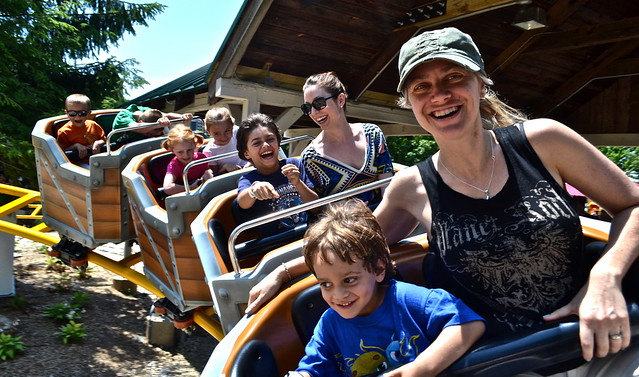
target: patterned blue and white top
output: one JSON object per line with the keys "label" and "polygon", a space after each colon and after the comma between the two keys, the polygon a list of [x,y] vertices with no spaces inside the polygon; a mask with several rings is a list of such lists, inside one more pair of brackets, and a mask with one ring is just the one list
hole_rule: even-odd
{"label": "patterned blue and white top", "polygon": [[[369,123],[355,124],[361,126],[367,141],[366,159],[362,167],[358,169],[325,155],[320,154],[314,147],[312,143],[304,149],[301,156],[306,172],[312,181],[319,196],[323,197],[349,189],[377,181],[380,174],[393,173],[392,159],[387,147],[385,138],[383,133],[377,125]],[[356,196],[363,201],[372,204],[379,202],[382,198],[378,189],[360,194]]]}

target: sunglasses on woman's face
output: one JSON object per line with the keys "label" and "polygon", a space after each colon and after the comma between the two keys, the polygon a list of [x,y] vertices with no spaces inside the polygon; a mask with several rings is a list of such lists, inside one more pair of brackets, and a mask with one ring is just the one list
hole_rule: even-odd
{"label": "sunglasses on woman's face", "polygon": [[326,97],[318,97],[313,100],[312,103],[307,102],[303,103],[300,107],[304,114],[306,115],[310,115],[312,108],[314,108],[319,111],[320,110],[324,109],[327,105],[327,100],[337,97],[339,93],[334,95]]}
{"label": "sunglasses on woman's face", "polygon": [[86,110],[80,111],[76,111],[70,110],[72,111],[68,111],[67,113],[69,117],[73,117],[77,116],[84,117],[88,116],[89,112]]}

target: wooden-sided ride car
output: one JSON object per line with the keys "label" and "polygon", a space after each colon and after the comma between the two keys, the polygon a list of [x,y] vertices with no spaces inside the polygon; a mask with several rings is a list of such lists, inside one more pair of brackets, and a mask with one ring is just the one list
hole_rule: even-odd
{"label": "wooden-sided ride car", "polygon": [[[189,226],[205,207],[211,208],[210,203],[231,198],[226,204],[218,207],[210,214],[229,231],[237,224],[231,212],[231,201],[236,195],[238,179],[250,170],[244,169],[235,171],[214,177],[204,182],[193,191],[188,188],[187,174],[189,169],[199,164],[208,163],[226,157],[232,153],[211,157],[191,162],[185,167],[183,179],[187,191],[165,197],[160,191],[167,165],[173,154],[162,149],[153,151],[134,157],[123,171],[122,176],[130,204],[134,227],[141,253],[145,277],[166,296],[155,303],[157,310],[173,319],[177,327],[189,326],[193,321],[192,315],[198,310],[212,307],[213,301],[205,279],[204,269]],[[218,339],[224,335],[219,327],[219,322],[213,321],[208,324],[206,330]],[[228,270],[223,262],[217,268],[225,274]],[[303,139],[304,137],[282,141],[282,145]],[[280,150],[280,158],[285,156]]]}
{"label": "wooden-sided ride car", "polygon": [[118,146],[110,142],[112,136],[125,130],[111,130],[113,120],[120,110],[94,110],[88,117],[99,123],[108,135],[107,139],[106,152],[89,156],[89,168],[84,168],[72,162],[75,151],[66,153],[60,147],[56,140],[58,128],[69,120],[66,115],[62,115],[43,119],[37,122],[32,132],[32,140],[34,147],[38,179],[43,207],[43,219],[48,226],[57,231],[62,239],[54,253],[61,253],[64,260],[74,265],[85,264],[88,250],[109,242],[117,243],[130,240],[135,236],[129,210],[127,194],[122,185],[121,172],[133,156],[159,148],[162,138],[152,138]]}

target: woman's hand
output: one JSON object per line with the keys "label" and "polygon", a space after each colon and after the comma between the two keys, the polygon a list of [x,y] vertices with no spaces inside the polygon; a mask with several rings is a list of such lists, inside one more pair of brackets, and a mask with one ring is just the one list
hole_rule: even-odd
{"label": "woman's hand", "polygon": [[598,275],[593,268],[588,284],[584,286],[571,302],[544,317],[545,321],[554,321],[575,314],[579,316],[580,325],[579,330],[583,358],[588,361],[595,357],[604,357],[611,353],[616,353],[630,345],[630,326],[626,303],[621,291],[620,283],[610,278],[608,274]]}
{"label": "woman's hand", "polygon": [[257,310],[273,297],[275,296],[284,283],[287,277],[286,272],[282,266],[280,266],[269,274],[250,289],[247,307],[244,314],[250,315],[254,314]]}

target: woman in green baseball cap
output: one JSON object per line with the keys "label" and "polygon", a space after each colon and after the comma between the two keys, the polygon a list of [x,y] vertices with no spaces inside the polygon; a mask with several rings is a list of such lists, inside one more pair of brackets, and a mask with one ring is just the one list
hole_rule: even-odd
{"label": "woman in green baseball cap", "polygon": [[[454,28],[445,28],[416,35],[402,47],[399,57],[399,91],[402,105],[412,110],[420,125],[435,138],[441,150],[428,159],[398,173],[389,186],[375,213],[391,245],[406,236],[421,222],[428,233],[429,248],[435,255],[433,281],[459,297],[488,321],[487,332],[497,333],[532,328],[576,313],[580,318],[582,354],[585,360],[617,353],[630,345],[630,328],[625,298],[622,294],[622,279],[639,256],[639,190],[624,173],[593,146],[570,128],[552,119],[527,120],[523,114],[503,103],[489,87],[493,84],[484,71],[484,63],[477,47],[470,36]],[[569,183],[595,200],[613,217],[610,239],[604,254],[589,271],[585,268],[580,221],[564,183]]]}

